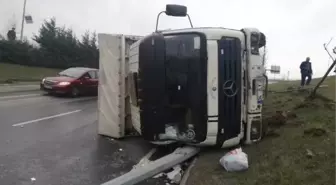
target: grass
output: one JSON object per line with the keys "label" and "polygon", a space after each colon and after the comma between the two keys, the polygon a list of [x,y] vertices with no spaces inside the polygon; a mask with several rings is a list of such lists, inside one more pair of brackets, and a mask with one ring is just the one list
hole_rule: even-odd
{"label": "grass", "polygon": [[[317,93],[331,100],[335,100],[335,90],[336,86],[335,80],[335,76],[329,76],[322,84],[320,89],[318,89]],[[275,84],[277,85],[270,85],[270,91],[281,91],[294,89],[300,86],[300,81],[296,80],[298,81],[283,81],[280,83]],[[309,87],[305,87],[311,89],[322,79],[320,78],[315,78],[317,79],[312,79],[311,84]]]}
{"label": "grass", "polygon": [[[243,146],[243,151],[248,154],[249,164],[249,169],[244,172],[226,172],[224,168],[220,166],[219,159],[228,151],[210,149],[201,153],[188,181],[187,185],[259,185],[263,184],[272,185],[296,185],[301,184],[310,185],[324,185],[335,184],[335,102],[335,77],[329,77],[324,84],[329,86],[317,91],[319,94],[334,100],[330,101],[323,98],[317,98],[313,100],[306,100],[308,93],[305,91],[296,91],[284,93],[269,93],[268,97],[265,101],[263,113],[263,124],[269,128],[264,139],[259,143],[247,146]],[[283,90],[291,86],[295,86],[297,82],[283,82],[270,85],[270,89],[275,90]]]}
{"label": "grass", "polygon": [[61,70],[36,67],[30,67],[19,65],[12,64],[0,63],[0,83],[5,83],[18,81],[29,82],[38,81],[42,79],[43,77],[57,74],[57,73]]}

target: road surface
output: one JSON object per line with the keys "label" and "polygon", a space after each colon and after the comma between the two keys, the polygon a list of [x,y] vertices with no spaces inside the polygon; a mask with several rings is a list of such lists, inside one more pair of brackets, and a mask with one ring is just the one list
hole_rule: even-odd
{"label": "road surface", "polygon": [[[120,141],[113,140],[103,137],[97,135],[97,99],[94,97],[73,98],[44,96],[38,94],[17,94],[9,96],[0,96],[0,184],[7,185],[88,185],[100,184],[129,171],[152,148],[149,144],[139,138],[127,139]],[[140,184],[166,184],[159,180],[151,179]]]}

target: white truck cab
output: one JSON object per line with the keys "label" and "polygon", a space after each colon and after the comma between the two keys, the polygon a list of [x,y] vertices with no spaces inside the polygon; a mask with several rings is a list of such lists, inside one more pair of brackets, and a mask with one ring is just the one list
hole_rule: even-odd
{"label": "white truck cab", "polygon": [[[223,28],[193,28],[159,31],[144,37],[136,36],[102,34],[98,35],[100,55],[100,79],[98,101],[99,112],[98,125],[99,134],[117,138],[121,138],[127,135],[127,131],[133,128],[150,142],[157,144],[167,144],[173,142],[181,142],[192,145],[226,147],[234,146],[242,142],[248,144],[259,141],[262,135],[262,111],[264,83],[264,69],[259,51],[266,43],[265,35],[255,28],[246,28],[238,30]],[[165,13],[169,15],[186,16],[186,8],[176,5],[167,5]]]}

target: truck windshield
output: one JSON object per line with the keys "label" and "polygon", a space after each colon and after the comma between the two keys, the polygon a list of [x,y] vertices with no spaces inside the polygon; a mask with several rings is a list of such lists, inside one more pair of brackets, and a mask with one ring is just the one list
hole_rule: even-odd
{"label": "truck windshield", "polygon": [[201,37],[196,34],[180,34],[182,35],[166,36],[165,35],[166,47],[166,56],[169,57],[180,57],[184,58],[185,57],[199,57],[200,55],[200,38]]}

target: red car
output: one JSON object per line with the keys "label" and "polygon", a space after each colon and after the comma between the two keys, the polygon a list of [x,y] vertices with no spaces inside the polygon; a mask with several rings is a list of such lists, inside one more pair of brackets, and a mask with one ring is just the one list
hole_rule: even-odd
{"label": "red car", "polygon": [[98,70],[93,68],[73,67],[60,72],[58,76],[52,77],[47,77],[42,80],[40,86],[41,90],[45,92],[57,94],[66,94],[70,95],[74,97],[81,95],[88,94],[97,94],[98,90]]}

